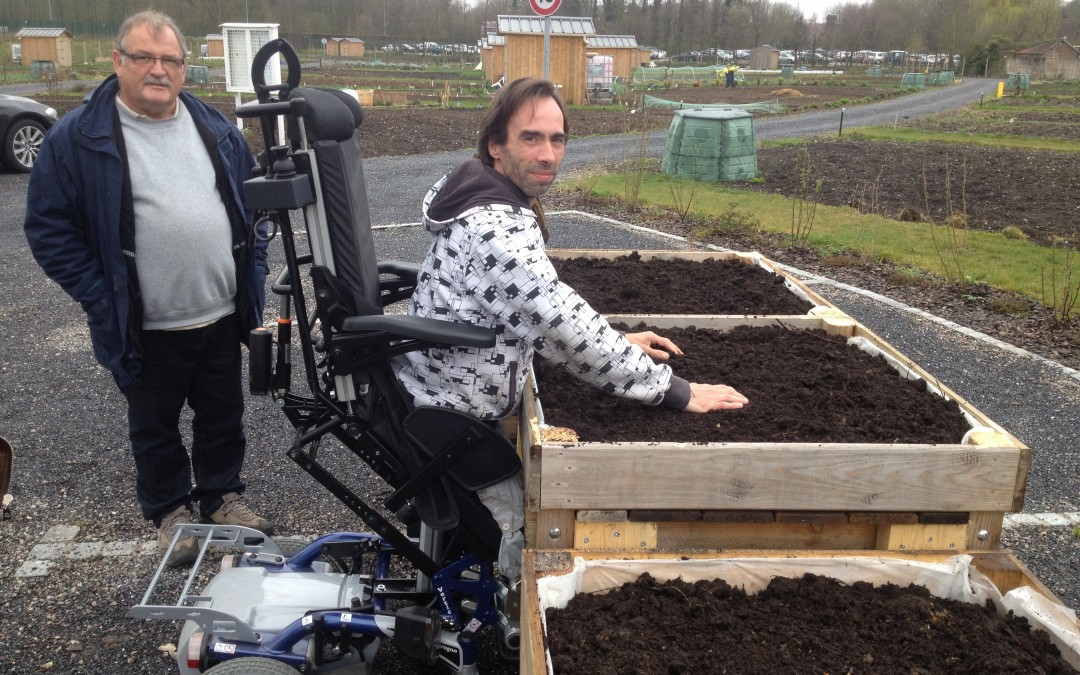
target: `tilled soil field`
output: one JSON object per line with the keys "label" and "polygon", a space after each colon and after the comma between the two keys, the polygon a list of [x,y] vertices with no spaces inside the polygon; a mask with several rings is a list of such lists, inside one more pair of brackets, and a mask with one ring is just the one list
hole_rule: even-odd
{"label": "tilled soil field", "polygon": [[[428,106],[411,105],[406,107],[372,106],[365,108],[365,121],[359,133],[365,157],[399,156],[472,148],[485,110],[465,106],[445,108]],[[721,103],[742,104],[767,102],[780,104],[791,110],[812,109],[843,100],[875,100],[900,94],[896,86],[833,85],[779,86],[774,83],[731,88],[691,85],[651,91],[651,95],[668,100],[688,103]],[[669,109],[651,108],[641,111],[639,96],[620,109],[612,106],[576,108],[571,112],[571,136],[607,135],[667,128],[673,115]],[[348,88],[361,89],[377,85],[378,81],[368,81],[353,74],[332,78],[315,70],[309,86],[342,86],[339,82],[348,82]],[[43,95],[34,98],[65,114],[79,105],[79,97]],[[205,99],[224,114],[231,116],[235,107],[232,97],[219,94]],[[249,135],[255,150],[261,149],[261,140]]]}
{"label": "tilled soil field", "polygon": [[1057,237],[1075,243],[1078,231],[1076,215],[1080,205],[1077,177],[1080,173],[1080,154],[957,144],[915,143],[830,139],[806,144],[807,156],[789,147],[761,147],[756,158],[763,183],[739,182],[737,186],[794,196],[801,193],[804,172],[809,169],[814,181],[821,180],[820,189],[811,195],[822,204],[851,207],[897,220],[944,222],[952,214],[965,215],[966,226],[996,232],[1010,226],[1018,227],[1033,241],[1048,245]]}

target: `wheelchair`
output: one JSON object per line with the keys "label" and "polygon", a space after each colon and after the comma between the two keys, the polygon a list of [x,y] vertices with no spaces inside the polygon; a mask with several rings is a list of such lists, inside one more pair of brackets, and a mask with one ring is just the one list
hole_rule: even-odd
{"label": "wheelchair", "polygon": [[[251,393],[271,396],[296,430],[286,454],[361,519],[370,532],[333,532],[308,544],[281,537],[277,542],[252,528],[193,524],[179,526],[172,542],[195,535],[201,549],[175,604],[154,604],[170,548],[131,617],[185,622],[176,650],[181,673],[371,673],[384,640],[422,664],[445,664],[453,673],[478,673],[476,635],[493,629],[500,656],[516,662],[520,637],[514,591],[494,570],[503,534],[475,491],[515,475],[522,466],[512,442],[492,426],[447,408],[415,407],[396,379],[390,359],[413,350],[447,346],[482,347],[494,345],[494,333],[484,328],[384,312],[385,306],[411,297],[419,265],[376,259],[357,131],[364,113],[355,99],[341,91],[300,87],[300,62],[292,46],[279,38],[260,48],[251,67],[257,100],[237,108],[238,117],[259,121],[266,149],[255,175],[243,185],[248,206],[270,222],[270,237],[281,240],[285,264],[270,286],[280,308],[276,330],[256,329],[249,338]],[[369,503],[332,472],[325,454],[353,453],[393,489],[380,507]],[[213,548],[231,551],[199,593],[193,591]],[[288,66],[288,82],[268,86],[263,75],[270,58],[283,58]],[[284,119],[288,142],[277,145],[278,119]],[[294,230],[290,215],[302,212],[305,233]],[[303,369],[293,374],[294,351],[299,353]],[[304,392],[293,392],[294,380],[307,385]],[[416,574],[394,576],[402,568]]]}

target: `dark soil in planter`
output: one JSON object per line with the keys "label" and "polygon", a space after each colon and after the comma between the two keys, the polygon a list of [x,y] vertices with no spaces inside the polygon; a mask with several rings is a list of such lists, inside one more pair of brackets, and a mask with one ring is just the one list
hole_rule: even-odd
{"label": "dark soil in planter", "polygon": [[[669,360],[675,374],[691,382],[729,384],[748,397],[750,404],[739,410],[699,415],[628,401],[584,385],[566,370],[537,359],[536,370],[538,389],[546,424],[575,429],[581,442],[650,441],[694,442],[959,443],[969,427],[957,404],[926,391],[926,382],[905,379],[879,356],[872,356],[823,331],[794,330],[778,327],[739,327],[729,332],[691,328],[652,330],[672,340],[685,354]],[[633,331],[648,329],[638,325]]]}
{"label": "dark soil in planter", "polygon": [[752,597],[720,580],[689,583],[678,580],[660,584],[646,573],[635,582],[603,594],[578,594],[564,610],[547,609],[547,637],[555,674],[736,674],[822,673],[845,674],[880,673],[911,675],[958,674],[1075,673],[1043,631],[1030,631],[1027,619],[998,615],[992,607],[933,597],[924,587],[857,583],[849,587],[833,579],[809,574],[800,579],[775,578],[764,591]]}
{"label": "dark soil in planter", "polygon": [[551,259],[560,279],[574,289],[600,313],[762,315],[803,315],[814,305],[798,296],[785,286],[785,278],[759,266],[732,259],[684,260],[644,260],[638,252],[612,259],[585,258]]}

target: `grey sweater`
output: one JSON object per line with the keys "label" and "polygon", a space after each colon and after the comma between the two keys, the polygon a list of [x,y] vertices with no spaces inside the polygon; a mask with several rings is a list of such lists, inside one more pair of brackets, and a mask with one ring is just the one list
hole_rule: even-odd
{"label": "grey sweater", "polygon": [[217,190],[214,167],[193,120],[184,105],[178,103],[176,116],[165,120],[155,120],[137,115],[117,100],[129,167],[135,220],[135,259],[143,307],[143,328],[147,330],[190,328],[210,323],[235,311],[236,277],[229,217]]}

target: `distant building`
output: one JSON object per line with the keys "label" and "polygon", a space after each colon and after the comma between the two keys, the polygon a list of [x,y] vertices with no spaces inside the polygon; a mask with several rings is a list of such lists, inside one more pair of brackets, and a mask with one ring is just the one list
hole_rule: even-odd
{"label": "distant building", "polygon": [[635,35],[596,35],[586,37],[585,42],[586,53],[612,57],[613,69],[614,76],[626,81],[630,80],[634,69],[643,66],[647,66],[650,60],[650,52],[641,48],[638,44]]}
{"label": "distant building", "polygon": [[1006,56],[1006,74],[1028,74],[1031,80],[1053,79],[1068,80],[1080,80],[1080,52],[1064,38],[1041,43]]}
{"label": "distant building", "polygon": [[779,62],[780,50],[770,45],[761,45],[750,50],[749,57],[749,68],[757,70],[770,70],[779,68]]}
{"label": "distant building", "polygon": [[327,39],[325,47],[326,56],[341,57],[363,57],[365,52],[365,43],[363,39],[348,37],[332,37]]}
{"label": "distant building", "polygon": [[206,58],[224,58],[224,39],[222,34],[208,34],[205,39],[207,48]]}
{"label": "distant building", "polygon": [[[549,79],[559,88],[568,105],[582,105],[588,102],[586,79],[586,38],[597,34],[591,17],[567,17],[551,16],[550,21]],[[498,33],[506,38],[503,71],[506,83],[525,76],[542,77],[544,60],[544,35],[545,17],[536,16],[497,15]]]}
{"label": "distant building", "polygon": [[16,34],[16,39],[20,42],[22,63],[31,64],[35,61],[49,61],[55,63],[57,67],[72,67],[72,56],[71,41],[73,36],[71,32],[64,28],[28,28],[20,29]]}

